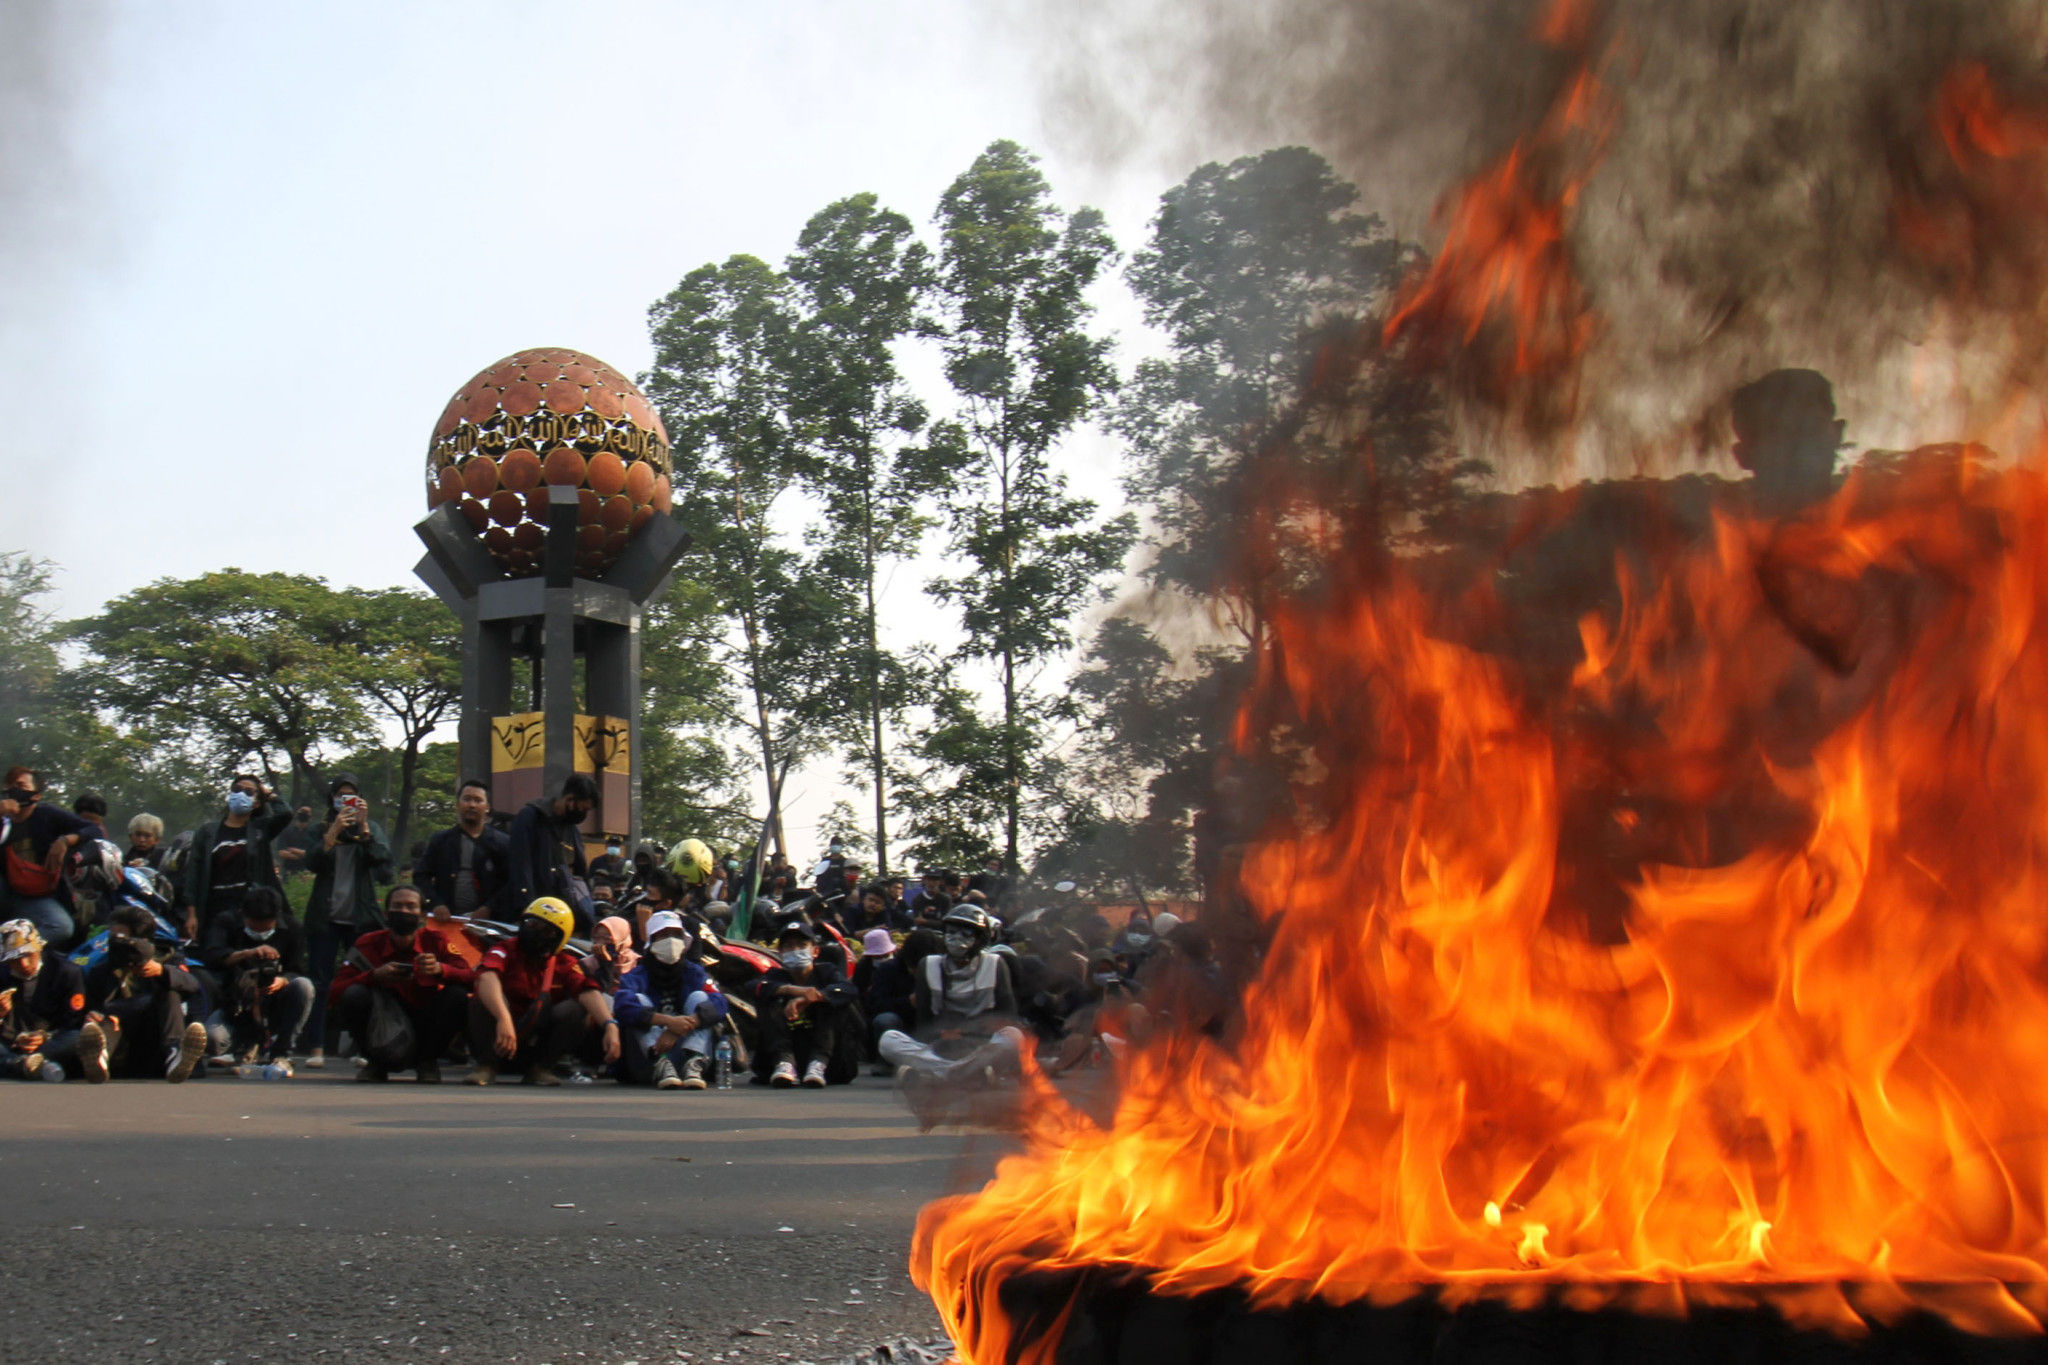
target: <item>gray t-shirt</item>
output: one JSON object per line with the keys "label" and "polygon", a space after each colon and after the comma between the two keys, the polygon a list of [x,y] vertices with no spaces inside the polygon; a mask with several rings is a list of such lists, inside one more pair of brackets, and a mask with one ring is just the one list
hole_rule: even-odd
{"label": "gray t-shirt", "polygon": [[335,861],[334,874],[329,907],[329,919],[332,923],[352,925],[355,921],[355,873],[359,846],[351,842],[338,842],[334,848]]}

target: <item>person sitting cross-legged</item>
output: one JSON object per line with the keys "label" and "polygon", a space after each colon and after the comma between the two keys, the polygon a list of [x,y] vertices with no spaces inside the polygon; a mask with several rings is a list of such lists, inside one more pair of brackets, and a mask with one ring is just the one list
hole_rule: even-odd
{"label": "person sitting cross-legged", "polygon": [[754,986],[759,1041],[754,1060],[756,1073],[773,1086],[783,1089],[797,1084],[820,1089],[828,1083],[827,1067],[838,1045],[840,1030],[855,1023],[858,1013],[857,993],[835,962],[818,960],[818,933],[800,913],[786,918],[775,937],[781,964],[759,977]]}
{"label": "person sitting cross-legged", "polygon": [[702,966],[688,959],[696,940],[681,914],[665,909],[649,917],[647,947],[622,978],[614,998],[614,1012],[623,1029],[620,1082],[669,1089],[706,1089],[706,1065],[714,1045],[714,1029],[727,1017],[728,1004]]}
{"label": "person sitting cross-legged", "polygon": [[979,1076],[991,1068],[1014,1072],[1027,1039],[1019,1026],[1016,998],[1007,958],[990,950],[995,926],[990,915],[969,903],[950,910],[942,924],[945,949],[922,960],[914,983],[917,1036],[899,1028],[883,1032],[875,1044],[882,1059],[898,1067],[901,1080],[942,1082]]}
{"label": "person sitting cross-legged", "polygon": [[[366,1059],[357,1080],[372,1083],[388,1080],[391,1072],[412,1069],[419,1083],[440,1083],[439,1058],[466,1018],[474,970],[450,947],[446,936],[454,931],[423,922],[424,898],[419,887],[400,884],[387,893],[383,903],[385,928],[360,935],[344,957],[331,989],[330,1004]],[[405,1017],[407,1028],[391,1029],[393,1008]],[[380,1008],[386,1011],[386,1027],[380,1027],[375,1015]],[[395,1042],[385,1040],[386,1031],[401,1035]]]}
{"label": "person sitting cross-legged", "polygon": [[603,1058],[608,1063],[617,1061],[620,1051],[618,1025],[612,1017],[610,999],[590,985],[574,954],[565,950],[575,922],[573,910],[559,898],[543,896],[532,901],[522,915],[515,940],[492,949],[480,962],[468,1011],[468,1031],[475,1067],[468,1078],[470,1085],[490,1086],[501,1064],[523,1069],[527,1085],[560,1086],[553,1067],[573,1050],[587,1029],[596,1026],[604,1031]]}

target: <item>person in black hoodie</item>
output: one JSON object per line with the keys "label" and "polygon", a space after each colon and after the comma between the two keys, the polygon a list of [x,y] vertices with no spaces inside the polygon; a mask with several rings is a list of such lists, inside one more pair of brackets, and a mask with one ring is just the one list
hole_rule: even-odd
{"label": "person in black hoodie", "polygon": [[286,1062],[310,1013],[315,989],[307,973],[307,951],[304,930],[286,908],[282,896],[268,886],[253,886],[246,891],[240,909],[221,912],[207,928],[200,956],[223,982],[222,998],[212,1024],[226,1026],[240,1052],[266,1048],[269,1061]]}
{"label": "person in black hoodie", "polygon": [[0,924],[0,1077],[61,1081],[71,1074],[82,1074],[92,1081],[105,1081],[104,1033],[87,1018],[84,979],[79,967],[47,948],[39,930],[29,920],[16,918]]}
{"label": "person in black hoodie", "polygon": [[199,980],[178,962],[176,939],[163,940],[153,915],[141,906],[121,905],[112,914],[105,954],[84,975],[88,1006],[108,1037],[108,1068],[112,1075],[139,1078],[161,1077],[174,1084],[188,1079],[207,1046],[204,1025],[186,1021],[186,1002],[200,993]]}
{"label": "person in black hoodie", "polygon": [[581,932],[588,933],[595,923],[585,879],[587,867],[580,827],[596,807],[598,792],[594,780],[586,774],[571,773],[558,796],[528,803],[514,818],[509,833],[509,876],[502,903],[524,907],[543,897],[557,897],[569,903]]}
{"label": "person in black hoodie", "polygon": [[827,1085],[827,1067],[839,1045],[839,1034],[857,1016],[858,998],[854,988],[836,962],[819,960],[817,931],[801,916],[792,916],[783,923],[776,940],[781,964],[762,975],[753,985],[759,1039],[754,1059],[756,1074],[773,1086],[786,1089],[799,1083],[811,1089]]}

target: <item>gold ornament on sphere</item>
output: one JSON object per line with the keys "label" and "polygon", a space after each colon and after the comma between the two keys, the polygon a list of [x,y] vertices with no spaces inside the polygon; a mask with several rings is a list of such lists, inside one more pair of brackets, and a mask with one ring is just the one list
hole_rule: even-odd
{"label": "gold ornament on sphere", "polygon": [[670,441],[659,415],[632,381],[593,357],[561,347],[519,351],[482,371],[455,393],[436,425],[426,465],[428,509],[454,502],[509,577],[539,573],[546,538],[547,486],[568,484],[581,490],[575,568],[579,575],[598,578],[610,567],[631,536],[653,516],[668,513],[671,502]]}

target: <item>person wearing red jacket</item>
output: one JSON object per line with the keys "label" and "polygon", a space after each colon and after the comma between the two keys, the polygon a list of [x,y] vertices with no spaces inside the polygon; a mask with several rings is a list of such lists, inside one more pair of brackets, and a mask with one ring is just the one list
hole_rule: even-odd
{"label": "person wearing red jacket", "polygon": [[[465,1019],[475,972],[446,939],[456,929],[422,923],[424,896],[415,885],[398,885],[384,899],[385,928],[359,935],[339,966],[328,1001],[366,1059],[357,1080],[384,1083],[393,1071],[412,1069],[418,1083],[440,1083],[439,1058]],[[373,1047],[373,1017],[381,1001],[402,1011],[411,1024],[409,1045]]]}
{"label": "person wearing red jacket", "polygon": [[576,954],[564,950],[574,926],[574,911],[558,897],[538,897],[525,908],[514,942],[494,947],[480,962],[468,1014],[468,1031],[475,1068],[467,1079],[471,1085],[493,1085],[500,1064],[524,1069],[526,1085],[560,1086],[552,1067],[577,1046],[589,1028],[602,1032],[601,1058],[608,1066],[620,1057],[620,1038],[609,997],[595,987],[582,971]]}

